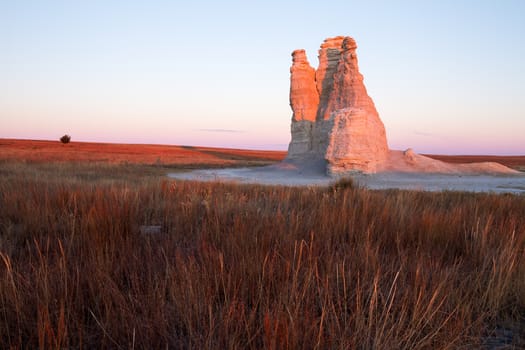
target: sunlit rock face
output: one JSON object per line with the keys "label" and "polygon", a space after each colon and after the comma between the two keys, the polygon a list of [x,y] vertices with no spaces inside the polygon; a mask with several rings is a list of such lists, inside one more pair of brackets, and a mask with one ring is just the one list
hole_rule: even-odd
{"label": "sunlit rock face", "polygon": [[314,122],[316,118],[317,111],[319,103],[319,95],[317,90],[315,76],[317,71],[309,64],[304,50],[295,50],[292,54],[293,63],[290,69],[291,76],[290,93],[290,104],[294,113],[293,118],[294,121],[300,121],[304,120]]}
{"label": "sunlit rock face", "polygon": [[319,95],[317,91],[315,79],[316,70],[309,65],[304,50],[295,50],[292,54],[293,63],[290,69],[291,74],[290,89],[290,105],[293,111],[291,130],[292,136],[292,140],[289,145],[288,153],[289,157],[301,157],[311,152],[312,146],[312,131],[316,118],[319,101]]}
{"label": "sunlit rock face", "polygon": [[293,112],[291,131],[292,136],[287,160],[296,160],[325,159],[327,173],[334,176],[355,172],[375,172],[380,164],[389,156],[385,130],[376,110],[373,102],[369,96],[363,83],[363,77],[359,71],[356,53],[357,46],[353,38],[340,36],[324,40],[319,51],[319,67],[315,71],[308,63],[304,50],[296,50],[292,55],[290,102]]}

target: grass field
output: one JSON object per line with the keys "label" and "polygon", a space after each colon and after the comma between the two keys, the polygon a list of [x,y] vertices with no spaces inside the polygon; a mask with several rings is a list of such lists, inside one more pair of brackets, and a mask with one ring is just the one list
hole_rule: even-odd
{"label": "grass field", "polygon": [[[124,349],[161,348],[262,348],[433,349],[525,347],[525,196],[448,192],[372,191],[354,187],[351,181],[341,182],[329,188],[297,188],[170,181],[163,176],[169,168],[261,164],[281,159],[282,153],[157,146],[74,144],[45,146],[5,145],[13,140],[0,140],[0,348],[120,348]],[[166,155],[149,154],[156,146],[166,151]],[[146,233],[154,225],[160,232]]]}
{"label": "grass field", "polygon": [[19,140],[11,139],[0,139],[0,159],[7,160],[22,160],[36,162],[94,162],[116,164],[130,163],[135,164],[158,165],[181,168],[228,166],[246,166],[263,165],[282,160],[287,152],[279,151],[263,151],[228,149],[202,147],[184,146],[150,145],[124,144],[114,144],[79,142],[72,142],[68,144],[62,144],[57,141]]}

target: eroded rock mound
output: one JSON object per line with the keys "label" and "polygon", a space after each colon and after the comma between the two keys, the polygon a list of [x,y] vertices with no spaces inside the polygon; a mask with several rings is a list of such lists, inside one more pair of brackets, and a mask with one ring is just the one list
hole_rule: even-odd
{"label": "eroded rock mound", "polygon": [[415,153],[411,148],[404,151],[398,151],[390,150],[386,161],[379,165],[377,171],[380,172],[389,172],[404,173],[411,172],[440,174],[471,175],[490,175],[513,174],[519,174],[519,172],[496,162],[484,162],[461,164],[452,164]]}

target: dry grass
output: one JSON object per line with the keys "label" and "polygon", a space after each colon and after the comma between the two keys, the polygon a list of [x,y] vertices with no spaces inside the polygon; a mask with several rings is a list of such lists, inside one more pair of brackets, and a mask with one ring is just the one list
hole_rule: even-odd
{"label": "dry grass", "polygon": [[[184,146],[120,144],[79,142],[74,141],[66,145],[62,144],[58,141],[0,139],[0,160],[22,160],[36,162],[64,162],[75,161],[105,163],[114,163],[151,164],[175,167],[184,167],[188,168],[210,166],[229,166],[262,165],[282,160],[286,155],[286,151],[264,151]],[[452,163],[497,162],[518,170],[525,171],[525,156],[479,156],[459,155],[455,156],[447,155],[426,155],[432,158]]]}
{"label": "dry grass", "polygon": [[[158,176],[163,168],[133,164],[3,162],[0,168],[0,348],[263,348],[432,349],[479,348],[492,335],[506,331],[515,347],[525,346],[525,274],[525,196],[447,192],[369,191],[345,182],[327,189],[273,187],[168,181]],[[161,225],[161,234],[141,234],[143,226]]]}

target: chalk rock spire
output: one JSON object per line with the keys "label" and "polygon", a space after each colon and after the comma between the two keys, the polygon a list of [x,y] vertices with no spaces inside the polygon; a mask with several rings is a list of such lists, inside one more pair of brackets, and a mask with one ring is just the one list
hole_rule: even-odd
{"label": "chalk rock spire", "polygon": [[305,50],[295,50],[292,54],[293,63],[290,69],[291,74],[290,89],[290,105],[293,111],[293,121],[300,121],[305,120],[313,122],[315,121],[319,102],[319,97],[316,86],[315,76],[316,72],[314,68],[310,66],[305,53]]}
{"label": "chalk rock spire", "polygon": [[312,153],[312,142],[313,138],[312,134],[313,126],[315,122],[319,103],[319,97],[316,86],[315,75],[316,71],[309,64],[304,50],[295,50],[292,54],[293,63],[290,69],[291,76],[290,81],[290,105],[293,111],[293,114],[291,127],[292,139],[289,145],[288,154],[288,158],[302,157]]}
{"label": "chalk rock spire", "polygon": [[356,50],[357,46],[354,39],[347,37],[343,40],[341,55],[334,78],[333,87],[326,106],[325,115],[334,122],[329,138],[329,142],[325,157],[328,162],[328,172],[336,174],[352,170],[367,172],[375,172],[378,165],[388,157],[388,148],[385,129],[372,100],[369,96],[363,82],[363,76],[359,71]]}

